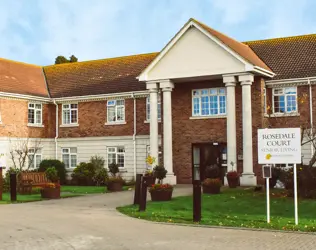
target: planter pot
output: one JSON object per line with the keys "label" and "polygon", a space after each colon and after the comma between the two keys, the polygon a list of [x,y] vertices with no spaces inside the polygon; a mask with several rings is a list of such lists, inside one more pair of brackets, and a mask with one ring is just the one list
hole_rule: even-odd
{"label": "planter pot", "polygon": [[228,184],[230,188],[236,188],[239,184],[239,177],[227,177]]}
{"label": "planter pot", "polygon": [[146,180],[147,186],[148,187],[150,187],[155,184],[156,180],[157,179],[153,176],[143,176],[144,180]]}
{"label": "planter pot", "polygon": [[41,189],[41,196],[42,198],[51,199],[59,199],[60,197],[60,188],[45,188]]}
{"label": "planter pot", "polygon": [[150,192],[151,196],[151,200],[154,201],[170,201],[172,197],[173,190],[172,189],[170,190],[153,190]]}
{"label": "planter pot", "polygon": [[108,183],[107,187],[109,191],[113,192],[122,191],[123,183],[121,182],[112,182]]}
{"label": "planter pot", "polygon": [[215,186],[216,185],[212,186],[203,186],[203,193],[206,194],[219,194],[220,192],[220,188],[222,187],[218,186]]}

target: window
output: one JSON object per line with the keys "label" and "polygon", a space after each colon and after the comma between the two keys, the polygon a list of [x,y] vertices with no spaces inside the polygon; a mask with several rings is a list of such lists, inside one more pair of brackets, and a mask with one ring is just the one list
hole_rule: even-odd
{"label": "window", "polygon": [[124,167],[125,159],[125,151],[124,147],[108,147],[107,150],[108,166],[113,163],[118,164],[119,167],[122,168]]}
{"label": "window", "polygon": [[210,88],[212,89],[207,89],[193,90],[192,93],[192,115],[195,116],[208,116],[225,115],[226,113],[226,92],[224,88]]}
{"label": "window", "polygon": [[77,148],[73,147],[71,148],[62,148],[62,160],[64,163],[66,168],[75,168],[77,165]]}
{"label": "window", "polygon": [[297,88],[295,87],[288,87],[286,88],[274,88],[273,91],[273,112],[276,113],[288,113],[297,112]]}
{"label": "window", "polygon": [[28,123],[31,124],[38,125],[42,125],[42,104],[36,103],[29,103],[28,106]]}
{"label": "window", "polygon": [[[150,119],[150,99],[148,96],[146,99],[146,120],[149,121]],[[161,120],[161,98],[159,94],[158,96],[158,107],[157,105],[158,113],[158,120]]]}
{"label": "window", "polygon": [[30,148],[28,152],[29,164],[29,168],[38,168],[42,160],[42,153],[40,148]]}
{"label": "window", "polygon": [[125,100],[108,100],[107,103],[107,119],[108,123],[115,123],[124,122],[125,120]]}
{"label": "window", "polygon": [[63,104],[62,109],[62,123],[65,124],[70,124],[68,125],[74,124],[78,124],[78,104]]}

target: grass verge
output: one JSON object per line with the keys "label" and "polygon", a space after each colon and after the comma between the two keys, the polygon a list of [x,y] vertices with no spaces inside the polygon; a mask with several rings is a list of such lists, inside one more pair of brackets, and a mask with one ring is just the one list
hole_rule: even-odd
{"label": "grass verge", "polygon": [[[236,189],[225,189],[220,195],[202,195],[202,219],[199,224],[203,225],[236,227],[255,228],[260,228],[282,230],[316,232],[316,200],[299,200],[299,224],[297,227],[294,222],[294,203],[293,199],[285,197],[280,191],[272,190],[271,195],[271,224],[266,224],[266,200],[265,192],[255,192],[250,189],[245,189],[240,188]],[[138,206],[131,205],[117,208],[121,213],[137,218],[160,222],[178,223],[193,224],[192,219],[192,196],[187,196],[183,197],[178,197],[168,202],[148,202],[146,212],[138,212]]]}

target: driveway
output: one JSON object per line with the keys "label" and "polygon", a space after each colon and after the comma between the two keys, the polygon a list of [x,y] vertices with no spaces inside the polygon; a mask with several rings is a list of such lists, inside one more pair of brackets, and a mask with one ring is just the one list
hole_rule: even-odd
{"label": "driveway", "polygon": [[[132,203],[133,197],[133,191],[97,195],[32,203],[5,205],[0,205],[0,249],[34,250],[41,249],[85,249],[89,250],[100,249],[108,250],[115,249],[176,249],[188,250],[192,249],[251,250],[266,250],[270,249],[287,250],[308,250],[315,249],[316,241],[316,236],[305,234],[264,232],[241,230],[219,229],[180,226],[159,224],[127,217],[117,212],[114,207]],[[181,186],[176,189],[176,195],[185,195],[191,193],[191,189],[186,186]]]}

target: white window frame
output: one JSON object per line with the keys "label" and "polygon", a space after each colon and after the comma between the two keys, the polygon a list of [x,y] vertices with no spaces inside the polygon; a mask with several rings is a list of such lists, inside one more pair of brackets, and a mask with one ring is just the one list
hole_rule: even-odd
{"label": "white window frame", "polygon": [[[62,162],[64,162],[66,169],[73,169],[77,167],[78,163],[78,152],[77,147],[64,147],[62,148],[61,149],[61,157]],[[71,163],[72,163],[71,160],[72,156],[76,156],[76,162],[75,166],[72,166]],[[68,168],[65,162],[64,161],[63,156],[65,155],[69,155],[68,162]],[[71,152],[74,148],[76,152]]]}
{"label": "white window frame", "polygon": [[[62,125],[71,126],[72,125],[78,125],[78,103],[65,103],[67,104],[62,104]],[[64,117],[64,112],[66,111],[69,110],[69,123],[66,123]],[[72,122],[72,111],[76,111],[76,118],[77,118],[75,122]],[[76,108],[72,108],[71,105],[77,105]],[[69,105],[68,106],[68,107],[65,106]]]}
{"label": "white window frame", "polygon": [[[107,103],[107,123],[110,124],[118,124],[125,123],[125,99],[117,99],[113,100],[108,100]],[[115,113],[115,119],[116,120],[112,121],[109,119],[110,118],[109,113],[110,115],[109,109],[111,108],[114,107]],[[118,120],[118,110],[119,108],[123,108],[123,119]],[[121,104],[117,105],[118,100],[119,101],[123,101],[123,104]]]}
{"label": "white window frame", "polygon": [[[43,107],[41,103],[35,103],[31,102],[29,103],[28,104],[28,125],[33,126],[31,125],[36,126],[42,126],[42,113],[43,115],[42,109]],[[33,110],[34,114],[34,121],[32,122],[30,122],[29,117],[30,110]],[[40,122],[37,122],[37,114],[38,110],[40,113]],[[35,106],[40,105],[40,108],[39,108]]]}
{"label": "white window frame", "polygon": [[[150,96],[146,97],[146,121],[149,122],[150,120],[150,97],[148,97]],[[161,121],[161,95],[158,95],[157,104],[158,121]]]}
{"label": "white window frame", "polygon": [[42,150],[41,148],[37,148],[37,150],[35,153],[35,148],[29,148],[28,151],[28,160],[30,160],[30,156],[33,156],[32,164],[29,164],[30,168],[32,169],[36,169],[40,166],[39,165],[37,166],[36,162],[37,157],[40,157],[40,163],[42,160]]}
{"label": "white window frame", "polygon": [[[289,87],[277,88],[279,87],[272,88],[272,98],[273,114],[279,115],[290,114],[296,114],[298,113],[298,109],[297,92],[297,87],[295,86],[293,87]],[[278,96],[284,96],[284,112],[275,112],[275,97]],[[287,111],[287,96],[295,96],[296,104],[295,109],[297,110],[293,111]],[[291,88],[295,89],[295,94],[286,94],[286,89],[289,89],[287,88]],[[278,90],[282,90],[282,93],[274,93]]]}
{"label": "white window frame", "polygon": [[[126,160],[125,155],[126,151],[125,153],[125,148],[124,146],[112,146],[114,147],[110,146],[112,147],[107,147],[107,166],[110,167],[108,166],[112,163],[109,163],[109,154],[115,154],[115,160],[117,165],[118,163],[118,157],[119,155],[123,155],[124,159],[123,167],[119,166],[120,170],[121,169],[125,168],[125,162]],[[124,152],[118,152],[118,149],[121,148],[124,150]],[[112,150],[114,151],[111,151]]]}
{"label": "white window frame", "polygon": [[266,88],[263,89],[264,103],[264,114],[267,114],[267,93]]}
{"label": "white window frame", "polygon": [[[211,117],[226,116],[227,112],[227,100],[226,89],[223,87],[219,87],[217,88],[213,88],[193,89],[192,92],[192,103],[191,101],[192,109],[192,117]],[[209,114],[205,115],[202,115],[202,97],[204,96],[208,96],[209,98],[212,96],[217,96],[218,107],[217,108],[218,113],[216,114],[211,114],[211,112]],[[225,96],[225,112],[223,113],[220,112],[221,109],[220,104],[220,96]],[[199,99],[199,113],[197,114],[194,113],[194,99],[197,98]],[[202,94],[202,91],[204,91],[207,90],[208,92],[208,94]],[[217,91],[217,94],[211,94],[210,95],[211,91]],[[195,90],[196,91],[199,93],[196,95],[194,95]],[[224,93],[220,93],[220,89],[224,91]],[[209,107],[209,111],[211,111],[211,110],[211,106],[210,106]],[[209,105],[210,105],[211,105],[210,99],[209,101]]]}

